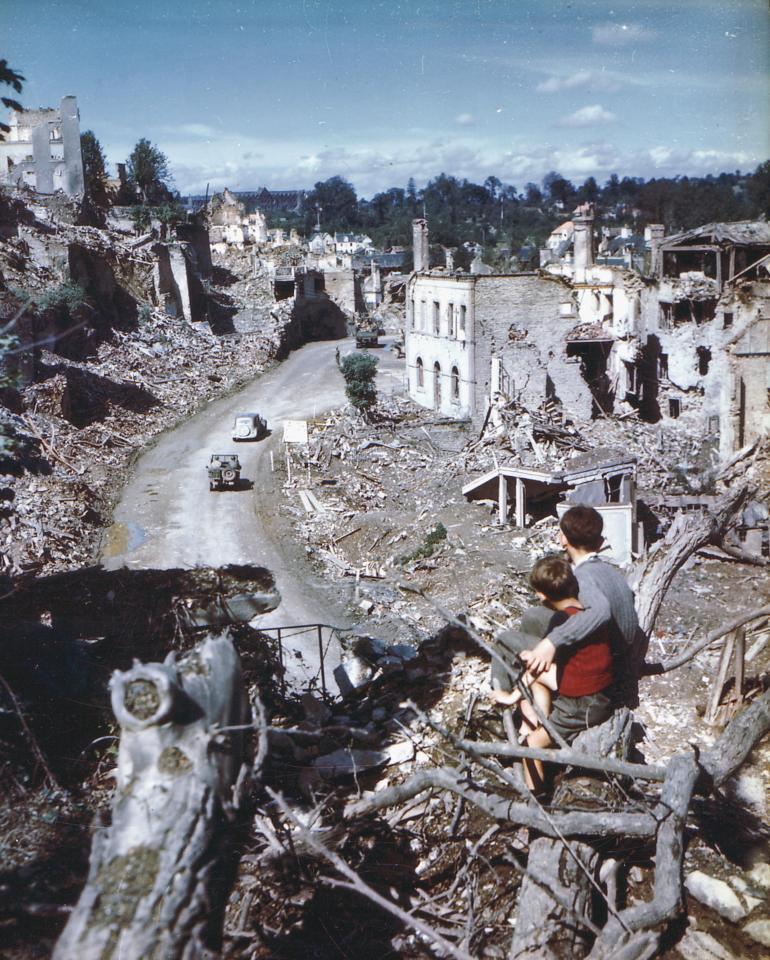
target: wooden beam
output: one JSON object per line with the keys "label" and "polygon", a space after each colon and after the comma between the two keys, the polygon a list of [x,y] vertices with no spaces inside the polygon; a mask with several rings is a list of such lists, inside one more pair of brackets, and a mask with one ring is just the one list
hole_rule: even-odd
{"label": "wooden beam", "polygon": [[515,486],[515,518],[516,526],[522,528],[525,526],[526,512],[526,488],[522,479],[517,476]]}

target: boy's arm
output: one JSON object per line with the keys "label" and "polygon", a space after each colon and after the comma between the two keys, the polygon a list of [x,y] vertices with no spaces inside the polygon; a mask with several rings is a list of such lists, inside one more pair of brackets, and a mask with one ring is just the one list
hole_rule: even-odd
{"label": "boy's arm", "polygon": [[591,581],[583,580],[580,584],[579,598],[584,607],[582,611],[568,618],[562,623],[549,631],[548,638],[556,649],[570,646],[588,638],[600,628],[609,624],[611,617],[610,605],[604,594]]}
{"label": "boy's arm", "polygon": [[531,671],[537,674],[549,668],[553,663],[557,649],[570,646],[588,638],[600,628],[610,623],[611,615],[609,603],[603,593],[585,578],[580,585],[580,599],[586,609],[568,618],[564,623],[551,630],[547,636],[531,651],[524,651],[521,655]]}

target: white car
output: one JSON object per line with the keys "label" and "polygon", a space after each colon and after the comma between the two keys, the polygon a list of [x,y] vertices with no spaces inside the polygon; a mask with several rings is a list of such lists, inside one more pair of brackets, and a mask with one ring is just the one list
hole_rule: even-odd
{"label": "white car", "polygon": [[258,413],[240,413],[236,415],[233,425],[232,432],[232,440],[237,441],[260,440],[267,432],[267,425],[265,420]]}

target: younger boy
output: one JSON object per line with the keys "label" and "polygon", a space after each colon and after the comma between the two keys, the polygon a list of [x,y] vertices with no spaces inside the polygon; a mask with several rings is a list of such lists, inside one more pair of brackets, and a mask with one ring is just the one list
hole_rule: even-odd
{"label": "younger boy", "polygon": [[[613,681],[612,658],[608,631],[603,627],[583,641],[565,648],[562,657],[550,668],[538,676],[527,671],[522,680],[531,689],[533,700],[548,717],[549,723],[568,744],[583,730],[604,722],[614,712],[609,692]],[[568,561],[552,555],[536,562],[530,575],[530,583],[542,603],[550,609],[572,617],[583,609],[578,597],[579,585]],[[528,746],[542,748],[551,746],[553,741],[526,700],[522,705],[523,722],[522,727]],[[544,785],[544,769],[541,761],[527,759],[524,763],[525,778],[530,789],[541,791]],[[523,698],[519,690],[509,693],[495,690],[491,696],[495,702],[511,705]],[[524,651],[522,657],[526,662],[528,651]],[[552,704],[551,691],[557,691]]]}

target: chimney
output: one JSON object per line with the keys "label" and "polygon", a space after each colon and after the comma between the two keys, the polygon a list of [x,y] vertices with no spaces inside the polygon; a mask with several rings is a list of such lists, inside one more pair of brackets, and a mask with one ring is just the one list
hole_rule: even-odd
{"label": "chimney", "polygon": [[577,270],[584,270],[592,266],[594,262],[593,251],[593,232],[594,212],[591,204],[583,204],[574,211],[572,218],[574,226],[573,251],[573,261],[577,280]]}
{"label": "chimney", "polygon": [[452,273],[454,269],[454,263],[453,250],[450,248],[444,248],[445,258],[445,268],[447,273]]}
{"label": "chimney", "polygon": [[660,267],[660,247],[665,235],[665,226],[662,224],[649,224],[648,229],[649,235],[650,257],[650,276],[658,276]]}
{"label": "chimney", "polygon": [[413,252],[414,266],[413,268],[415,272],[423,272],[429,269],[428,227],[426,219],[420,218],[413,220]]}

